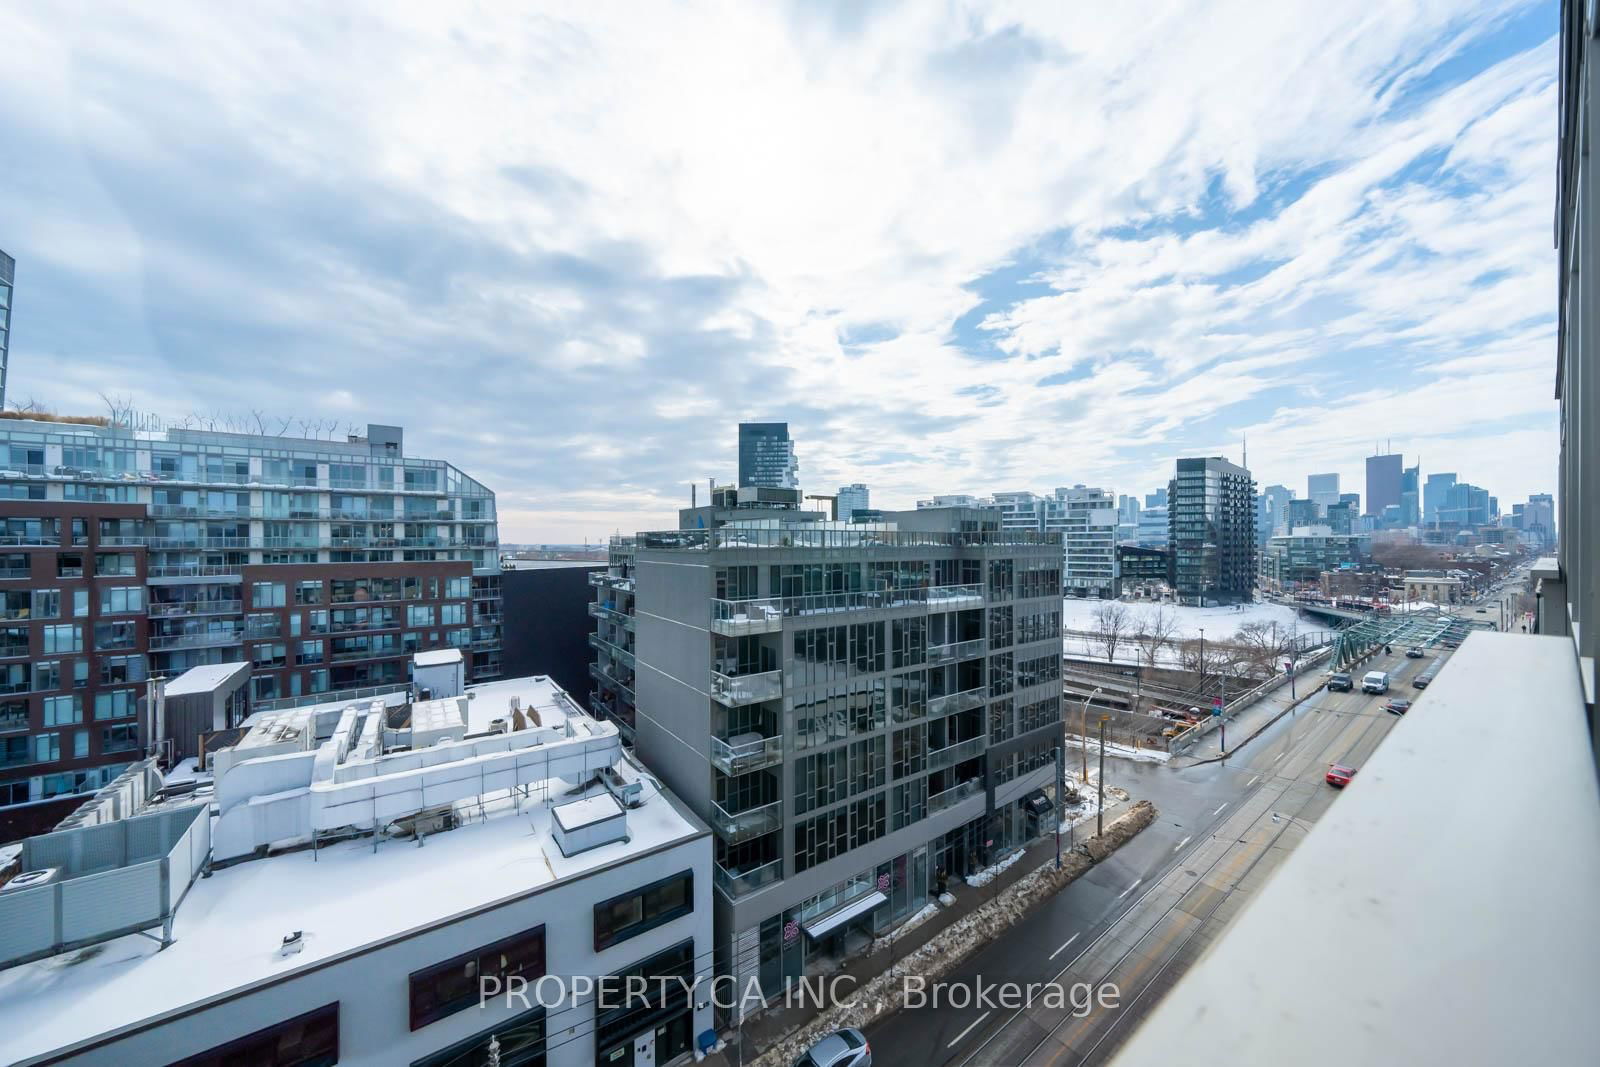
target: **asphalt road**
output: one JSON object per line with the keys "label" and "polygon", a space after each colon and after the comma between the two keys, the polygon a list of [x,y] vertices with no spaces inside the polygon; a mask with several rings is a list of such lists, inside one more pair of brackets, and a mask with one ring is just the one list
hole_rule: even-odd
{"label": "asphalt road", "polygon": [[[1321,780],[1329,761],[1361,765],[1397,719],[1380,709],[1384,698],[1355,693],[1320,693],[1275,724],[1238,755],[1224,762],[1177,769],[1165,765],[1117,761],[1107,779],[1157,806],[1158,819],[1131,842],[979,950],[943,981],[950,984],[1049,983],[1091,978],[1118,982],[1122,1006],[1071,1019],[1065,1011],[985,1005],[907,1009],[890,1016],[866,1031],[877,1062],[888,1064],[1102,1063],[1246,897],[1251,874],[1262,878],[1338,794]],[[1364,667],[1391,671],[1391,696],[1418,697],[1407,681],[1430,660],[1407,660],[1398,652]],[[1206,883],[1203,914],[1192,913],[1201,881]],[[1181,896],[1189,911],[1178,911]]]}

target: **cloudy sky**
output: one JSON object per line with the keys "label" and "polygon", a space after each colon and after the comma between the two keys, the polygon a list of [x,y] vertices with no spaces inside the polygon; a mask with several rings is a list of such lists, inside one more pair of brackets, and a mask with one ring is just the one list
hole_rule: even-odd
{"label": "cloudy sky", "polygon": [[802,482],[813,492],[865,480],[878,507],[910,506],[918,496],[1093,483],[1140,494],[1165,483],[1177,454],[1237,454],[1244,435],[1257,481],[1304,489],[1306,473],[1336,469],[1359,492],[1376,441],[1515,500],[1553,488],[1555,463],[1552,212],[1556,90],[1555,1],[1042,3],[312,4],[268,5],[51,3],[11,6],[0,73],[0,246],[19,259],[9,393],[66,412],[102,410],[101,390],[160,414],[250,412],[405,425],[410,453],[448,458],[499,492],[504,540],[572,541],[670,524],[693,482],[733,477],[738,420],[787,420],[799,442]]}

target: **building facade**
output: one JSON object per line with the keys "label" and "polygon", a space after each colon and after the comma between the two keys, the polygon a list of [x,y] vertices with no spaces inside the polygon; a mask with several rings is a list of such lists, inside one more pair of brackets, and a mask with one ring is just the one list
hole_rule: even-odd
{"label": "building facade", "polygon": [[594,661],[588,666],[591,680],[590,709],[597,717],[617,722],[625,741],[633,742],[635,727],[635,611],[634,607],[635,539],[631,537],[616,537],[611,540],[607,568],[589,573],[588,581],[594,588],[594,602],[587,608],[595,620],[594,630],[589,639],[595,650]]}
{"label": "building facade", "polygon": [[1164,503],[1157,505],[1149,505],[1141,510],[1137,528],[1136,543],[1138,547],[1159,549],[1168,546],[1169,522],[1168,506]]}
{"label": "building facade", "polygon": [[991,510],[944,509],[893,513],[883,526],[765,522],[638,535],[633,549],[637,753],[713,829],[720,969],[771,990],[866,948],[875,934],[924,906],[944,878],[970,873],[1038,832],[1039,789],[1053,780],[1061,710],[1061,548],[1055,536],[1004,530]]}
{"label": "building facade", "polygon": [[1407,527],[1417,526],[1421,521],[1421,485],[1420,464],[1403,469],[1401,481],[1400,514],[1400,525]]}
{"label": "building facade", "polygon": [[853,521],[856,512],[870,510],[870,492],[868,486],[862,483],[854,483],[846,486],[840,486],[837,492],[837,519],[846,522]]}
{"label": "building facade", "polygon": [[0,250],[0,411],[5,411],[11,323],[11,312],[14,292],[15,260],[4,252]]}
{"label": "building facade", "polygon": [[1168,552],[1160,548],[1121,545],[1117,547],[1119,570],[1118,590],[1119,595],[1138,592],[1147,595],[1165,585],[1168,571]]}
{"label": "building facade", "polygon": [[1249,471],[1220,457],[1177,459],[1175,476],[1169,487],[1169,546],[1171,555],[1168,583],[1183,603],[1233,603],[1252,600],[1256,574],[1255,553],[1255,487]]}
{"label": "building facade", "polygon": [[592,575],[606,571],[606,565],[597,561],[561,560],[502,560],[501,583],[503,612],[501,662],[502,673],[508,676],[547,675],[568,693],[582,694],[591,690],[589,668],[593,658],[593,639],[598,623],[591,613]]}
{"label": "building facade", "polygon": [[1385,454],[1366,457],[1366,506],[1368,515],[1381,516],[1386,508],[1392,506],[1397,507],[1401,504],[1403,456],[1396,454]]}
{"label": "building facade", "polygon": [[787,423],[740,423],[738,429],[738,487],[798,488],[798,464],[793,442],[790,437]]}
{"label": "building facade", "polygon": [[1362,565],[1370,559],[1370,539],[1364,536],[1334,533],[1329,527],[1297,528],[1293,533],[1272,537],[1261,551],[1259,571],[1262,587],[1269,590],[1287,592],[1305,588],[1320,588],[1324,572]]}
{"label": "building facade", "polygon": [[1340,500],[1340,477],[1338,473],[1310,474],[1307,479],[1307,497],[1315,502],[1319,508],[1325,510]]}
{"label": "building facade", "polygon": [[0,518],[6,531],[0,592],[5,598],[7,650],[0,704],[4,758],[0,776],[0,807],[81,793],[101,786],[149,744],[138,717],[147,677],[176,675],[199,664],[251,662],[250,701],[257,707],[339,691],[406,684],[411,654],[422,649],[457,646],[467,656],[473,681],[499,674],[501,603],[494,494],[446,462],[405,457],[399,427],[370,426],[368,437],[336,442],[185,430],[143,431],[56,421],[6,420],[0,422]]}
{"label": "building facade", "polygon": [[1113,494],[1108,490],[1077,485],[1070,488],[1057,488],[1053,497],[1046,502],[1043,529],[1061,534],[1064,551],[1063,579],[1065,592],[1070,595],[1112,598],[1117,594],[1117,533],[1118,515]]}

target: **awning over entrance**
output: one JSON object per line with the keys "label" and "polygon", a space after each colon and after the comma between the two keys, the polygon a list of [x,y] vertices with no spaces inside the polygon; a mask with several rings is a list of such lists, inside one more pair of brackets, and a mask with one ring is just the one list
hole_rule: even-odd
{"label": "awning over entrance", "polygon": [[1027,809],[1035,815],[1042,816],[1052,810],[1054,805],[1048,796],[1041,790],[1036,790],[1027,795],[1025,802]]}
{"label": "awning over entrance", "polygon": [[882,891],[874,891],[840,908],[816,918],[802,923],[802,928],[806,934],[814,939],[820,938],[824,936],[854,919],[870,912],[887,901],[887,897]]}

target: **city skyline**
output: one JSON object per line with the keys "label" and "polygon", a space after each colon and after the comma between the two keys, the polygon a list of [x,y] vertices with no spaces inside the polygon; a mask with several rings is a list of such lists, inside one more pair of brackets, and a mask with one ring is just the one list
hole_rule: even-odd
{"label": "city skyline", "polygon": [[[537,34],[488,13],[465,30],[424,9],[353,15],[342,28],[312,35],[278,13],[211,15],[144,10],[88,21],[27,9],[7,29],[17,44],[5,74],[29,91],[0,94],[0,130],[30,165],[1,175],[0,243],[20,264],[7,396],[92,415],[105,389],[159,413],[234,411],[409,425],[423,451],[453,456],[500,492],[506,540],[568,542],[662,525],[709,473],[732,481],[737,421],[782,419],[805,448],[802,485],[818,491],[865,480],[882,508],[911,507],[918,496],[1081,482],[1143,492],[1164,484],[1175,456],[1249,454],[1258,483],[1300,485],[1315,471],[1357,486],[1374,439],[1409,457],[1440,457],[1508,502],[1554,485],[1553,298],[1550,289],[1555,26],[1553,5],[1506,2],[1478,6],[1386,5],[1355,27],[1338,10],[1284,7],[1269,18],[1220,5],[1056,23],[1052,15],[912,11],[675,13],[691,51],[646,58],[638,46],[668,32],[645,11],[549,19]],[[515,131],[491,118],[511,107],[529,109]]]}

